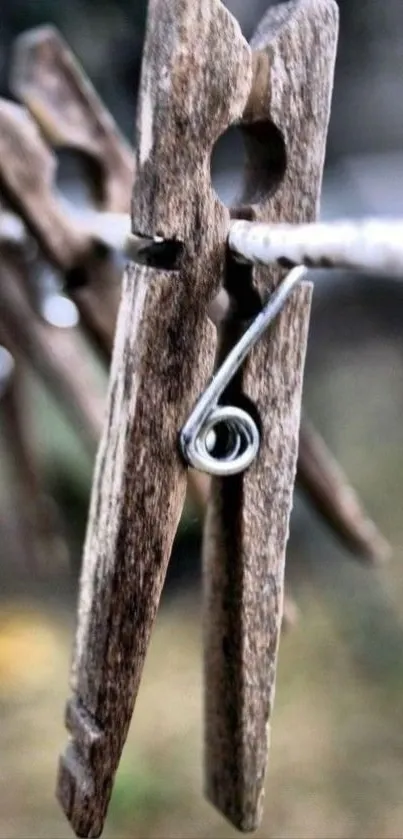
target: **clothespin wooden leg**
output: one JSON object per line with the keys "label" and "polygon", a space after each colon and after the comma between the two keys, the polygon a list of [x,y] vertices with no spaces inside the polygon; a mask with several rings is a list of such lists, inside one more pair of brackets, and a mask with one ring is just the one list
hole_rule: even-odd
{"label": "clothespin wooden leg", "polygon": [[[347,476],[319,433],[305,413],[301,418],[297,470],[297,484],[306,496],[310,504],[323,519],[338,540],[348,548],[354,558],[370,564],[382,562],[390,555],[391,550],[388,543],[369,516],[356,492],[351,485]],[[210,490],[210,481],[206,474],[191,470],[189,477],[192,481],[192,500],[203,511],[208,502]],[[228,294],[222,291],[212,307],[215,322],[221,326],[230,316],[233,306]]]}
{"label": "clothespin wooden leg", "polygon": [[[214,480],[205,540],[205,780],[207,796],[240,831],[256,830],[261,819],[269,739],[269,723],[273,707],[278,646],[283,608],[284,567],[297,459],[302,383],[310,309],[311,287],[305,283],[296,291],[267,335],[253,350],[228,395],[231,403],[251,401],[261,426],[261,448],[255,463],[241,476]],[[254,80],[243,129],[248,156],[244,195],[245,216],[253,220],[306,222],[316,217],[320,194],[337,37],[337,8],[333,0],[295,0],[269,10],[253,40]],[[256,269],[250,275],[251,286],[263,302],[284,276],[285,271]],[[229,265],[227,287],[236,297],[238,284],[248,279],[244,269]],[[223,356],[239,333],[234,323],[223,330]]]}
{"label": "clothespin wooden leg", "polygon": [[[4,245],[0,248],[0,372],[13,360],[5,380],[0,375],[0,407],[2,432],[7,444],[7,453],[12,461],[13,473],[13,486],[20,532],[25,555],[37,571],[43,570],[49,563],[50,557],[53,567],[67,559],[67,550],[58,525],[58,519],[55,507],[42,488],[39,466],[34,452],[32,431],[26,404],[26,366],[24,356],[20,351],[20,342],[15,332],[13,320],[7,305],[8,298],[19,299],[15,288],[20,278],[21,265],[10,276]],[[10,353],[9,359],[4,357],[5,349]],[[24,331],[22,339],[27,343]],[[9,295],[2,294],[9,291]]]}
{"label": "clothespin wooden leg", "polygon": [[127,732],[175,533],[183,505],[187,471],[179,452],[177,434],[213,369],[216,333],[206,314],[223,275],[229,217],[211,189],[210,158],[213,142],[244,112],[250,87],[251,70],[250,53],[237,25],[219,0],[150,0],[139,107],[139,142],[132,215],[132,231],[147,238],[161,237],[166,246],[157,268],[130,266],[125,274],[112,366],[108,416],[98,458],[85,551],[73,676],[73,697],[67,708],[67,723],[73,739],[59,767],[58,796],[77,834],[84,836],[100,835],[117,767]]}

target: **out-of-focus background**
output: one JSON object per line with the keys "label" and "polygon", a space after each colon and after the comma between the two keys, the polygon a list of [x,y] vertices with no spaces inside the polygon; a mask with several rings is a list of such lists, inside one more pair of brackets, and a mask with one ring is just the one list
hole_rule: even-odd
{"label": "out-of-focus background", "polygon": [[[317,278],[303,403],[393,547],[392,561],[380,570],[370,571],[354,562],[296,494],[288,556],[288,584],[300,608],[299,623],[282,639],[264,822],[257,837],[322,837],[395,839],[403,836],[403,514],[403,281],[329,274]],[[27,409],[44,482],[56,505],[68,552],[61,546],[38,570],[20,533],[21,511],[9,443],[3,433],[0,453],[0,838],[67,837],[72,835],[53,798],[57,758],[66,741],[63,720],[75,615],[77,582],[94,459],[56,405],[34,378],[26,382]],[[235,837],[234,831],[202,799],[200,555],[200,516],[188,505],[179,533],[128,743],[116,783],[105,835],[116,838]],[[323,217],[403,214],[403,3],[399,0],[340,0],[341,29],[323,201]],[[132,141],[135,103],[145,20],[145,0],[40,0],[2,0],[0,12],[0,87],[2,96],[9,96],[7,78],[13,37],[44,22],[58,26],[128,138]],[[213,174],[219,192],[228,202],[236,187],[240,150],[234,139],[217,150]],[[228,1],[248,38],[268,5],[268,0]],[[74,160],[60,154],[63,189],[71,201],[77,193]]]}

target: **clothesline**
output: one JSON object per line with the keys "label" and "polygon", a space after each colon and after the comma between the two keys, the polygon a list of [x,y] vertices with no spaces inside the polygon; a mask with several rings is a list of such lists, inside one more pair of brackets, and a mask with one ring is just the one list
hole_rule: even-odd
{"label": "clothesline", "polygon": [[[290,268],[299,265],[314,268],[334,268],[399,277],[403,277],[403,219],[370,219],[346,220],[297,225],[256,223],[244,221],[233,221],[230,225],[228,243],[231,251],[239,258],[247,262],[266,265],[278,263]],[[130,216],[123,214],[99,213],[86,213],[82,218],[94,237],[109,247],[122,251],[130,232]]]}

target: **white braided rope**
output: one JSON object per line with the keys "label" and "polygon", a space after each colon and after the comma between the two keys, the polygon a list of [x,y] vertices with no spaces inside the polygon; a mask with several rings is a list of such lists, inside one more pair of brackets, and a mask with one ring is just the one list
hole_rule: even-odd
{"label": "white braided rope", "polygon": [[344,220],[326,223],[318,223],[299,225],[250,223],[245,221],[236,221],[231,224],[229,239],[230,249],[241,259],[255,264],[268,265],[275,263],[285,264],[289,267],[301,265],[315,268],[340,268],[356,271],[403,277],[403,221],[369,219],[357,221]]}
{"label": "white braided rope", "polygon": [[[359,221],[346,220],[297,225],[252,223],[244,221],[231,221],[228,241],[231,251],[238,257],[247,262],[265,265],[276,263],[284,264],[290,267],[303,265],[315,268],[336,268],[399,277],[403,277],[403,219],[364,219]],[[130,234],[130,216],[123,214],[82,213],[77,219],[81,225],[86,227],[95,239],[119,251],[124,250],[127,238]]]}

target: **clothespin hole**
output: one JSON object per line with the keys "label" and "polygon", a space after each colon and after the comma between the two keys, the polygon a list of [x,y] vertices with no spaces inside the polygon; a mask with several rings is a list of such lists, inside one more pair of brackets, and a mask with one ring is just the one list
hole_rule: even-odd
{"label": "clothespin hole", "polygon": [[103,175],[102,168],[96,159],[83,152],[68,148],[59,147],[56,152],[57,159],[56,184],[63,198],[76,207],[87,208],[102,207],[105,199],[104,190],[105,179]]}
{"label": "clothespin hole", "polygon": [[246,151],[246,160],[244,190],[243,196],[245,202],[252,204],[259,204],[264,198],[265,202],[276,193],[284,178],[287,167],[287,154],[285,140],[281,131],[273,122],[267,121],[243,123],[241,129]]}
{"label": "clothespin hole", "polygon": [[150,248],[147,256],[147,260],[146,264],[151,267],[161,270],[168,271],[179,271],[184,253],[184,243],[174,240],[164,240],[159,242],[155,242]]}
{"label": "clothespin hole", "polygon": [[213,187],[222,203],[229,207],[235,204],[238,196],[242,193],[245,201],[251,204],[259,204],[263,197],[265,201],[277,191],[284,178],[287,166],[287,154],[285,141],[282,132],[272,121],[259,121],[232,126],[220,136],[213,149],[211,160],[211,178]]}

